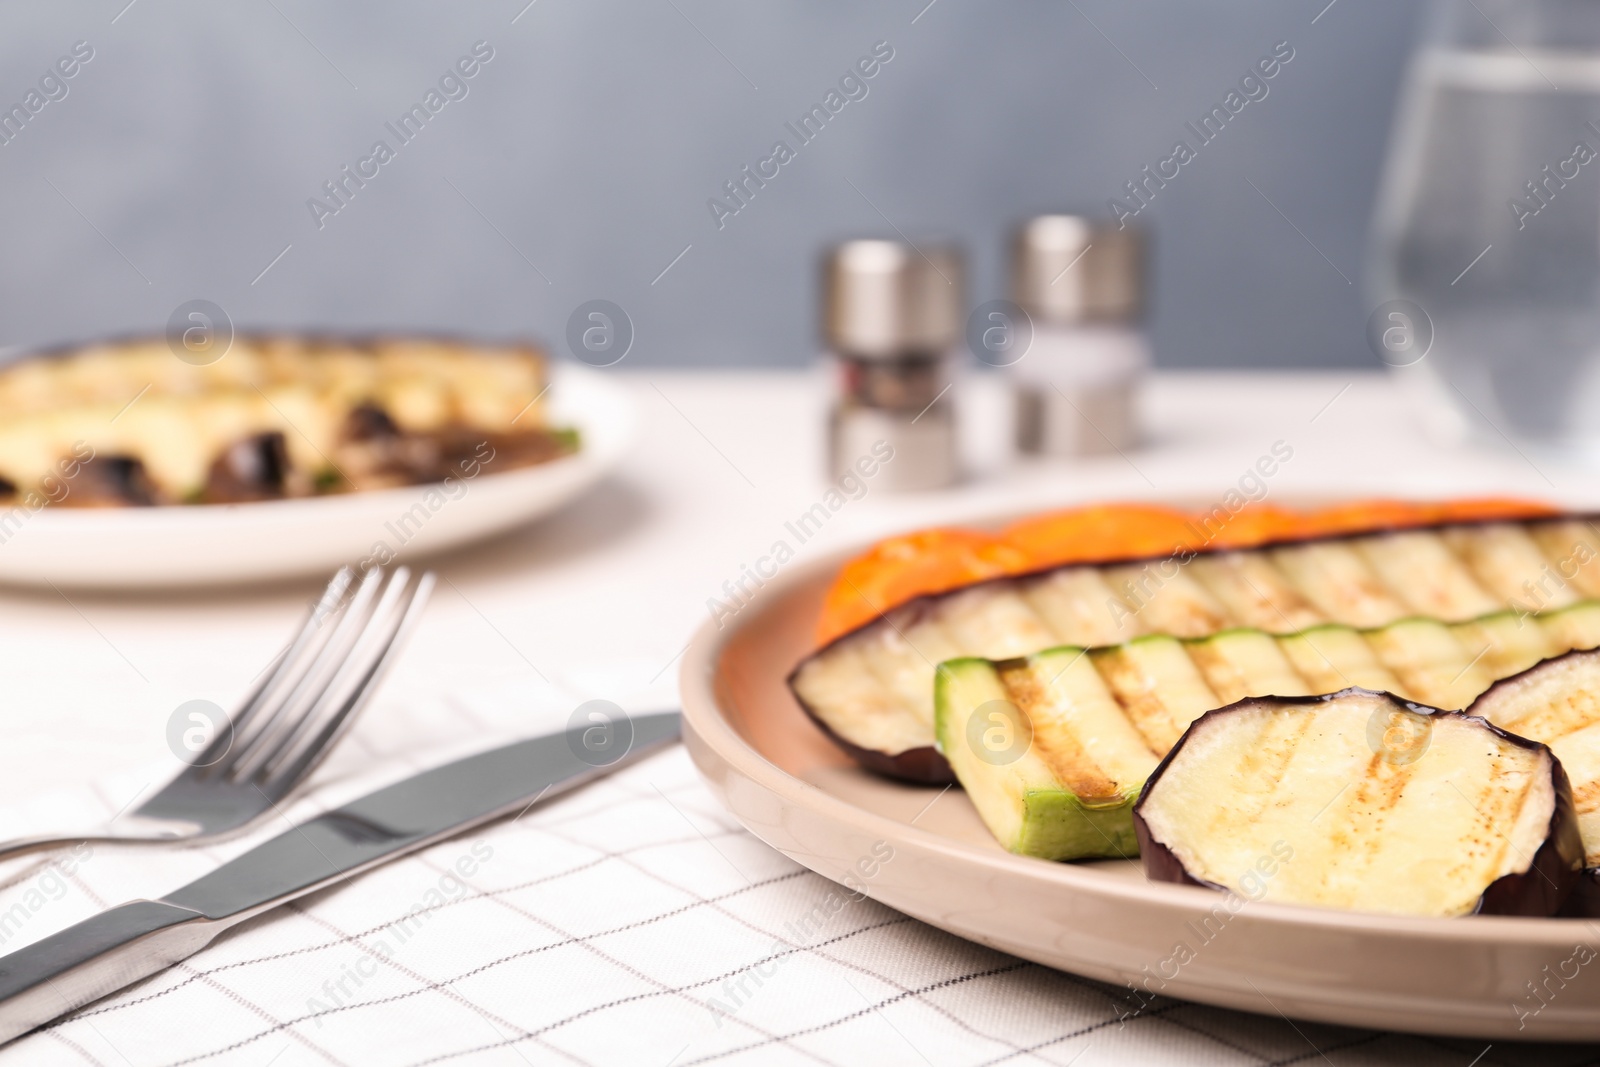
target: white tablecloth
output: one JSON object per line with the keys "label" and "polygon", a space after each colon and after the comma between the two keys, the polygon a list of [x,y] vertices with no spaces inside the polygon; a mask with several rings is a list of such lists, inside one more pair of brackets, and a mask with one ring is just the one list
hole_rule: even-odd
{"label": "white tablecloth", "polygon": [[[0,1051],[2,1062],[125,1064],[416,1064],[442,1062],[965,1064],[1040,1061],[1059,1064],[1570,1064],[1593,1061],[1596,1049],[1514,1047],[1370,1033],[1163,1001],[1129,1021],[1118,991],[967,944],[864,899],[845,906],[803,944],[787,927],[826,897],[832,887],[741,831],[700,783],[679,747],[520,818],[438,846],[233,931],[187,962]],[[435,563],[445,581],[405,657],[356,730],[316,777],[316,788],[250,838],[213,847],[155,850],[101,846],[0,869],[0,950],[9,950],[127,898],[161,895],[263,837],[384,781],[499,740],[561,727],[580,700],[605,697],[637,711],[674,703],[674,663],[712,596],[820,494],[821,389],[815,375],[678,373],[626,376],[642,407],[643,441],[627,470],[561,516]],[[1441,449],[1425,441],[1405,403],[1375,376],[1169,376],[1148,397],[1149,448],[1076,464],[1001,465],[999,399],[984,381],[963,385],[973,466],[986,476],[953,492],[901,498],[871,493],[841,510],[802,556],[913,524],[1107,498],[1218,499],[1278,441],[1294,452],[1268,483],[1276,500],[1348,492],[1407,494],[1517,492],[1594,505],[1591,476],[1538,457]],[[0,772],[0,833],[104,819],[175,768],[164,738],[172,711],[191,698],[228,704],[282,641],[317,581],[288,586],[149,597],[0,591],[0,661],[7,681]]]}

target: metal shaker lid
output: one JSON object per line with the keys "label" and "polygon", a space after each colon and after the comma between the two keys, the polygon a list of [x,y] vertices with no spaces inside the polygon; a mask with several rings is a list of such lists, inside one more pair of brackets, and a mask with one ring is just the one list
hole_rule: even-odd
{"label": "metal shaker lid", "polygon": [[939,353],[950,347],[961,336],[964,298],[964,268],[960,249],[946,245],[917,247],[891,240],[852,240],[832,248],[824,263],[824,332],[831,347],[842,353],[866,359],[887,359],[914,353]]}
{"label": "metal shaker lid", "polygon": [[1035,318],[1060,323],[1131,321],[1142,315],[1144,300],[1144,237],[1136,228],[1119,229],[1113,222],[1069,215],[1042,215],[1029,220],[1017,231],[1013,248],[1013,300]]}

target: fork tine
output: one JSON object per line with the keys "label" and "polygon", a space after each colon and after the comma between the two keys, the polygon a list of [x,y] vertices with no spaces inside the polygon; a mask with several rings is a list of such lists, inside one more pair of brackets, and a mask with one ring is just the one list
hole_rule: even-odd
{"label": "fork tine", "polygon": [[[281,791],[291,788],[318,765],[353,722],[356,714],[362,709],[417,624],[435,583],[433,572],[424,572],[402,602],[397,597],[393,623],[386,620],[377,628],[369,627],[369,633],[376,632],[377,636],[362,651],[370,654],[370,661],[363,666],[361,657],[352,657],[342,675],[353,675],[355,682],[331,713],[323,717],[323,723],[308,742],[297,747],[287,744],[264,767],[267,784]],[[404,587],[408,578],[404,568],[398,568],[390,588]],[[325,692],[339,696],[348,687],[331,685]],[[306,724],[313,722],[309,715]]]}
{"label": "fork tine", "polygon": [[258,761],[252,770],[265,772],[302,738],[327,707],[331,694],[339,694],[354,665],[361,662],[367,656],[373,633],[387,626],[397,603],[406,592],[410,574],[409,568],[403,567],[396,568],[376,602],[364,618],[360,630],[344,650],[344,654],[331,670],[319,676],[317,688],[308,691],[292,723],[286,719],[284,727],[260,753]]}
{"label": "fork tine", "polygon": [[371,604],[384,578],[381,568],[374,568],[364,576],[354,592],[343,605],[336,624],[321,626],[320,640],[311,642],[300,658],[303,662],[300,669],[285,676],[282,696],[260,712],[261,724],[247,736],[236,739],[234,747],[219,769],[229,777],[237,779],[259,768],[263,751],[270,751],[276,744],[274,739],[293,726],[325,684],[325,677],[335,673],[368,621]]}
{"label": "fork tine", "polygon": [[292,675],[297,661],[318,630],[323,619],[341,610],[354,575],[352,568],[345,565],[332,577],[317,602],[310,608],[302,625],[295,635],[259,675],[257,681],[230,716],[231,730],[218,732],[207,747],[194,758],[194,767],[209,768],[219,762],[258,714],[287,676]]}

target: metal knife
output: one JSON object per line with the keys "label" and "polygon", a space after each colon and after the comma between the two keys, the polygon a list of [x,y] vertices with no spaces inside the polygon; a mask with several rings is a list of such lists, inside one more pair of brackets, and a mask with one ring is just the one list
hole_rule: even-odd
{"label": "metal knife", "polygon": [[672,742],[679,736],[679,714],[673,711],[615,721],[599,734],[592,724],[499,747],[422,773],[376,791],[281,834],[158,900],[136,900],[111,909],[0,958],[0,1044],[168,967],[202,949],[222,931],[283,904],[587,782]]}

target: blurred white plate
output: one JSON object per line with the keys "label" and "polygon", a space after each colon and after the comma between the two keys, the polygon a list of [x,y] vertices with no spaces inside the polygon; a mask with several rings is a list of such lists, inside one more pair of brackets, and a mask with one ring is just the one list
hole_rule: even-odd
{"label": "blurred white plate", "polygon": [[536,466],[480,476],[460,483],[447,495],[437,484],[316,498],[239,504],[112,509],[18,509],[8,521],[0,509],[0,540],[0,582],[98,588],[152,588],[243,582],[331,571],[344,563],[381,562],[391,553],[411,558],[496,534],[555,510],[593,485],[614,467],[632,443],[634,408],[621,389],[595,370],[568,364],[554,365],[549,400],[551,425],[576,427],[581,433],[581,449],[574,455]]}

